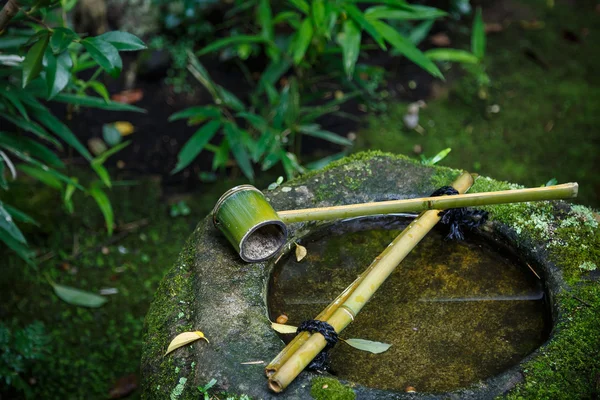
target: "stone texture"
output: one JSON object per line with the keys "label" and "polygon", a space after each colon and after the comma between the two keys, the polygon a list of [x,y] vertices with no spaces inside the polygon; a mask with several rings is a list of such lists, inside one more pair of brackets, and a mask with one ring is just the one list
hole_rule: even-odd
{"label": "stone texture", "polygon": [[[281,396],[268,391],[263,365],[244,365],[240,363],[262,360],[268,363],[282,348],[282,342],[270,327],[265,300],[267,284],[274,261],[252,264],[242,262],[223,236],[213,226],[208,216],[196,227],[180,257],[161,284],[146,320],[144,353],[142,359],[143,397],[147,399],[197,399],[199,394],[196,388],[215,378],[218,388],[230,393],[247,394],[253,398],[310,399],[311,379],[318,375],[304,371]],[[310,174],[285,184],[265,195],[277,210],[367,202],[425,196],[433,191],[440,182],[450,184],[457,171],[446,168],[424,166],[404,157],[375,153],[363,153],[336,163],[322,172]],[[551,292],[556,293],[562,284],[560,271],[545,260],[544,244],[521,240],[512,229],[494,222],[486,228],[504,241],[518,248],[547,274]],[[444,394],[444,398],[467,399],[492,398],[507,391],[523,378],[518,366],[502,374],[465,390]],[[211,343],[199,341],[163,357],[169,341],[178,334],[190,330],[202,330]],[[352,385],[359,399],[440,398],[435,395],[395,393]],[[310,222],[290,226],[290,242],[318,227],[320,223]]]}

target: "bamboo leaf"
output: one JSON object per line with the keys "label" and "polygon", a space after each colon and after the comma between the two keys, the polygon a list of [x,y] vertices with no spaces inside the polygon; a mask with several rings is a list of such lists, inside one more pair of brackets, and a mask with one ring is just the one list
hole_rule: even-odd
{"label": "bamboo leaf", "polygon": [[51,143],[58,148],[61,149],[63,148],[59,141],[58,141],[47,133],[39,124],[30,120],[28,121],[24,119],[20,118],[16,118],[10,115],[6,114],[2,114],[1,116],[16,126],[28,132],[30,132],[41,138]]}
{"label": "bamboo leaf", "polygon": [[220,117],[221,113],[217,107],[213,106],[193,106],[180,111],[173,114],[168,119],[170,122],[181,119],[191,118],[193,117],[195,121],[199,118],[208,119],[216,118]]}
{"label": "bamboo leaf", "polygon": [[217,85],[216,88],[219,97],[219,101],[220,101],[227,106],[233,110],[239,112],[245,110],[245,106],[234,94],[222,87]]}
{"label": "bamboo leaf", "polygon": [[[97,94],[101,96],[104,101],[104,104],[110,103],[110,97],[107,89],[103,83],[96,81],[90,81],[86,84],[88,84],[90,88],[96,92]],[[118,104],[123,104],[121,103],[115,103]]]}
{"label": "bamboo leaf", "polygon": [[355,65],[359,57],[361,38],[361,31],[354,21],[349,19],[344,22],[343,28],[343,32],[339,33],[337,38],[338,42],[342,48],[344,69],[349,80],[353,76]]}
{"label": "bamboo leaf", "polygon": [[103,190],[96,186],[92,186],[88,192],[94,199],[99,207],[104,217],[106,224],[108,235],[111,236],[113,231],[114,221],[114,216],[112,207],[109,199],[106,194]]}
{"label": "bamboo leaf", "polygon": [[19,210],[14,207],[13,207],[6,204],[3,205],[6,211],[12,216],[14,220],[26,223],[33,224],[31,225],[40,226],[38,225],[40,224],[27,214]]}
{"label": "bamboo leaf", "polygon": [[212,171],[217,170],[217,169],[226,165],[229,158],[229,145],[227,140],[223,140],[216,151],[214,152],[214,156],[212,164]]}
{"label": "bamboo leaf", "polygon": [[49,42],[49,34],[46,32],[29,50],[22,64],[22,68],[23,72],[22,77],[22,87],[24,88],[33,80],[38,77],[42,69],[43,57]]}
{"label": "bamboo leaf", "polygon": [[475,17],[473,22],[471,44],[471,50],[474,55],[480,60],[484,59],[486,45],[485,28],[484,23],[482,17],[482,13],[481,8],[478,8],[476,12]]}
{"label": "bamboo leaf", "polygon": [[0,229],[5,231],[14,239],[19,242],[23,244],[27,244],[26,240],[19,228],[15,224],[11,215],[3,206],[3,204],[0,200]]}
{"label": "bamboo leaf", "polygon": [[73,40],[80,38],[75,32],[70,29],[62,27],[57,27],[53,29],[52,36],[50,40],[50,45],[52,50],[55,54],[62,53],[71,44]]}
{"label": "bamboo leaf", "polygon": [[330,142],[346,146],[350,146],[354,143],[348,139],[329,131],[322,130],[320,125],[316,124],[306,124],[298,127],[299,131],[304,134],[326,140]]}
{"label": "bamboo leaf", "polygon": [[53,115],[46,109],[42,110],[38,110],[35,114],[35,118],[57,136],[63,140],[69,145],[75,149],[88,160],[92,159],[91,155],[85,147],[78,140],[70,129]]}
{"label": "bamboo leaf", "polygon": [[126,141],[126,142],[121,143],[113,147],[99,155],[94,159],[93,158],[92,163],[104,164],[105,161],[110,157],[120,151],[126,147],[131,143],[130,141]]}
{"label": "bamboo leaf", "polygon": [[204,336],[203,332],[199,331],[193,332],[185,332],[178,335],[171,341],[165,354],[163,355],[165,356],[175,350],[190,343],[194,342],[200,339],[206,340],[208,344],[210,343],[208,339]]}
{"label": "bamboo leaf", "polygon": [[324,31],[326,27],[326,19],[325,0],[313,0],[311,3],[311,15],[313,22],[315,30],[320,33]]}
{"label": "bamboo leaf", "polygon": [[49,282],[53,288],[56,295],[62,300],[72,305],[93,308],[98,308],[107,302],[107,299],[103,296],[71,287]]}
{"label": "bamboo leaf", "polygon": [[119,51],[134,51],[143,50],[147,48],[143,41],[139,38],[131,33],[120,31],[110,31],[98,36],[102,40],[109,43],[113,46]]}
{"label": "bamboo leaf", "polygon": [[288,0],[289,3],[296,8],[305,14],[308,15],[310,11],[310,6],[308,2],[304,0]]}
{"label": "bamboo leaf", "polygon": [[374,20],[372,22],[376,28],[389,43],[406,57],[434,76],[443,79],[443,75],[435,64],[430,60],[416,47],[407,39],[392,27],[380,21]]}
{"label": "bamboo leaf", "polygon": [[[4,90],[0,91],[0,95],[6,98],[17,110],[21,114],[25,120],[29,121],[30,119],[24,106],[17,96],[11,91],[15,88],[9,85]],[[2,118],[9,114],[6,113],[2,113]]]}
{"label": "bamboo leaf", "polygon": [[112,76],[116,78],[120,74],[122,67],[122,61],[117,48],[110,43],[98,37],[90,37],[81,41],[81,43],[86,49],[93,59],[97,62],[99,66]]}
{"label": "bamboo leaf", "polygon": [[201,56],[227,47],[253,43],[266,43],[267,45],[274,46],[274,44],[267,38],[259,36],[243,35],[238,35],[221,39],[220,39],[203,48],[203,49],[196,53],[197,56]]}
{"label": "bamboo leaf", "polygon": [[408,38],[415,46],[419,45],[428,35],[435,21],[432,19],[423,22],[413,28],[410,32]]}
{"label": "bamboo leaf", "polygon": [[195,132],[193,136],[189,139],[178,154],[178,161],[176,166],[170,174],[174,174],[180,171],[190,164],[210,141],[221,127],[222,125],[221,120],[212,120],[205,124]]}
{"label": "bamboo leaf", "polygon": [[4,132],[0,132],[0,146],[10,151],[14,154],[26,161],[36,158],[53,167],[58,168],[63,168],[64,164],[55,153],[38,142],[20,135],[13,134]]}
{"label": "bamboo leaf", "polygon": [[430,7],[417,5],[411,5],[410,7],[396,8],[390,6],[383,5],[372,7],[366,10],[364,14],[366,18],[377,19],[408,20],[434,19],[446,16],[447,13],[434,7]]}
{"label": "bamboo leaf", "polygon": [[302,61],[307,50],[309,46],[313,36],[313,27],[311,22],[309,18],[306,18],[302,23],[299,30],[297,32],[295,38],[293,42],[292,51],[292,55],[295,65],[297,65]]}
{"label": "bamboo leaf", "polygon": [[355,6],[351,4],[345,4],[344,8],[350,17],[363,29],[370,34],[383,50],[387,50],[384,42],[384,38],[378,29],[373,25],[371,20],[367,20],[361,11]]}
{"label": "bamboo leaf", "polygon": [[230,149],[237,163],[244,174],[249,180],[253,181],[254,177],[254,173],[249,156],[241,141],[242,134],[238,127],[234,124],[229,122],[225,124],[224,129],[225,135],[229,144]]}
{"label": "bamboo leaf", "polygon": [[8,232],[3,229],[0,229],[0,242],[4,243],[20,257],[30,265],[34,266],[35,264],[33,259],[34,255],[34,252],[30,250],[27,246],[20,242],[14,239]]}
{"label": "bamboo leaf", "polygon": [[391,346],[391,344],[361,339],[350,338],[352,339],[342,339],[345,343],[357,349],[370,352],[376,354],[382,353],[388,350]]}
{"label": "bamboo leaf", "polygon": [[274,38],[274,30],[272,16],[272,11],[269,0],[259,0],[257,8],[257,20],[258,24],[262,29],[262,37],[272,42]]}
{"label": "bamboo leaf", "polygon": [[25,164],[20,164],[17,168],[24,173],[50,187],[58,190],[62,190],[63,186],[61,180],[54,174],[49,171],[46,171],[40,168]]}
{"label": "bamboo leaf", "polygon": [[[53,100],[61,102],[68,103],[93,108],[115,111],[128,111],[146,113],[146,110],[140,108],[132,105],[113,101],[107,101],[104,99],[89,96],[69,94],[64,93],[56,96]],[[97,89],[92,86],[94,85],[89,85],[95,90]],[[103,93],[100,93],[103,97]]]}
{"label": "bamboo leaf", "polygon": [[5,176],[5,170],[6,166],[5,165],[6,161],[2,155],[4,153],[0,154],[0,188],[7,190],[9,189],[8,183]]}
{"label": "bamboo leaf", "polygon": [[438,61],[445,61],[465,63],[472,64],[476,64],[480,61],[476,56],[471,53],[464,50],[452,49],[446,49],[440,48],[430,50],[424,53],[426,57],[431,60]]}
{"label": "bamboo leaf", "polygon": [[296,248],[295,253],[297,262],[299,262],[306,257],[307,253],[307,249],[303,246],[297,243],[296,244]]}
{"label": "bamboo leaf", "polygon": [[271,325],[272,329],[279,333],[285,334],[296,333],[298,327],[289,325],[272,322]]}

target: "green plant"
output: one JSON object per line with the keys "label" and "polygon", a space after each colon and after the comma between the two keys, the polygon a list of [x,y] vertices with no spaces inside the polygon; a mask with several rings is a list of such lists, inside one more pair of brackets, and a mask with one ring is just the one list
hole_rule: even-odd
{"label": "green plant", "polygon": [[217,380],[213,378],[206,385],[197,387],[198,389],[203,395],[204,400],[210,400],[210,396],[209,391],[217,382]]}
{"label": "green plant", "polygon": [[[9,190],[9,182],[22,173],[60,191],[67,211],[73,213],[73,196],[78,191],[93,197],[104,215],[108,232],[112,233],[114,223],[112,207],[105,190],[111,187],[110,175],[103,165],[109,157],[127,145],[122,143],[94,157],[81,143],[70,129],[54,115],[44,103],[49,100],[68,104],[70,113],[80,107],[92,107],[110,110],[144,111],[139,108],[110,101],[107,89],[98,79],[101,73],[105,72],[114,77],[120,74],[122,62],[119,52],[140,50],[146,48],[141,40],[127,32],[108,32],[95,37],[86,37],[75,32],[66,25],[66,13],[75,6],[76,1],[56,0],[17,1],[9,0],[4,6],[0,16],[0,118],[5,125],[0,133],[0,188]],[[0,202],[0,240],[30,264],[34,263],[27,241],[15,222],[36,224],[34,220],[14,207]],[[89,163],[100,179],[85,186],[69,174],[66,166],[57,153],[64,150],[63,144],[70,146]],[[90,79],[82,80],[77,74],[90,69],[95,69]],[[87,96],[89,91],[101,97]]]}
{"label": "green plant", "polygon": [[446,148],[438,153],[434,156],[429,158],[421,154],[421,160],[422,164],[427,165],[434,165],[438,163],[444,159],[451,151],[451,148]]}
{"label": "green plant", "polygon": [[471,48],[470,52],[465,50],[455,49],[444,49],[440,48],[427,51],[425,54],[431,60],[443,62],[456,62],[462,64],[467,71],[476,78],[480,88],[483,89],[491,83],[488,75],[485,70],[484,62],[486,47],[485,27],[482,16],[481,8],[478,8],[474,17],[471,36]]}
{"label": "green plant", "polygon": [[[318,119],[328,114],[349,115],[340,113],[339,106],[350,98],[357,96],[374,96],[383,76],[381,69],[357,63],[362,52],[393,49],[395,55],[406,57],[435,77],[444,78],[437,66],[414,45],[424,38],[436,18],[443,17],[446,13],[438,9],[404,2],[372,1],[364,11],[356,0],[324,1],[289,0],[282,2],[271,2],[267,0],[253,0],[238,3],[227,13],[233,22],[220,32],[224,37],[211,43],[194,54],[190,50],[188,70],[212,95],[214,105],[189,108],[172,116],[171,120],[187,118],[189,124],[204,124],[192,137],[180,152],[179,160],[173,174],[184,168],[204,149],[214,152],[213,170],[226,167],[230,153],[246,177],[253,180],[255,163],[264,171],[280,163],[289,178],[304,170],[298,159],[303,136],[312,136],[343,146],[343,150],[329,160],[347,153],[353,141],[321,128]],[[220,58],[233,59],[245,76],[251,89],[246,99],[240,99],[212,80],[197,57],[219,52]],[[333,79],[337,82],[336,99],[321,105],[325,93],[315,90],[317,82]],[[251,57],[266,57],[268,63],[257,78],[244,62]],[[210,142],[221,131],[223,138],[218,146]],[[414,20],[425,20],[424,24],[412,25]],[[312,166],[321,166],[325,164],[324,160]],[[233,29],[229,26],[243,27]]]}

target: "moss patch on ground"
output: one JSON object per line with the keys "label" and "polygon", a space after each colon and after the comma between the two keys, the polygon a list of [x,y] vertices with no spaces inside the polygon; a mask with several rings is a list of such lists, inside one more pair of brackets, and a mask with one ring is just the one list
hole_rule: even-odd
{"label": "moss patch on ground", "polygon": [[355,392],[349,387],[344,385],[336,379],[321,377],[317,377],[312,380],[311,392],[311,396],[316,400],[354,400],[356,396]]}
{"label": "moss patch on ground", "polygon": [[[600,27],[594,1],[569,5],[565,2],[555,2],[555,8],[547,8],[547,1],[536,0],[523,5],[543,23],[542,29],[524,29],[517,19],[500,33],[488,35],[486,62],[492,83],[487,100],[478,100],[474,78],[467,75],[452,84],[449,93],[429,102],[420,114],[420,125],[425,129],[423,134],[403,128],[403,118],[407,108],[407,104],[392,104],[385,114],[370,118],[368,127],[359,134],[358,149],[382,149],[396,153],[412,154],[415,146],[420,146],[424,154],[430,157],[450,146],[453,151],[443,160],[442,164],[491,176],[503,180],[522,183],[527,186],[539,186],[554,178],[561,182],[577,181],[581,184],[578,202],[600,208],[600,174],[596,173],[600,160],[598,153],[599,136],[595,133],[600,125],[600,83],[596,72],[600,59]],[[468,32],[452,37],[454,47],[468,47]],[[565,39],[565,32],[576,32],[576,42]],[[499,113],[489,111],[493,105],[499,106]],[[452,71],[447,71],[448,76],[457,75]],[[460,66],[453,66],[453,70],[460,70]]]}

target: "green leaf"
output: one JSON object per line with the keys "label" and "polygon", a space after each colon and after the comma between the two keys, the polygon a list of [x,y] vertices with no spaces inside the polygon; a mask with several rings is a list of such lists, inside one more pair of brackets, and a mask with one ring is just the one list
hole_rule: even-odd
{"label": "green leaf", "polygon": [[218,97],[217,89],[215,84],[210,77],[207,71],[196,56],[191,50],[187,50],[188,58],[190,62],[188,69],[192,74],[210,93],[212,97],[216,100],[220,97]]}
{"label": "green leaf", "polygon": [[9,189],[8,183],[5,176],[5,167],[6,169],[5,162],[6,162],[3,156],[0,155],[0,188],[7,190]]}
{"label": "green leaf", "polygon": [[50,40],[50,45],[52,50],[55,54],[62,53],[71,44],[73,40],[80,38],[75,32],[70,29],[62,27],[58,27],[53,29],[52,36]]}
{"label": "green leaf", "polygon": [[451,152],[451,148],[446,148],[438,153],[434,156],[433,157],[428,159],[421,155],[422,159],[422,164],[429,165],[434,165],[441,161],[442,160]]}
{"label": "green leaf", "polygon": [[110,236],[112,235],[114,222],[114,216],[112,207],[109,199],[104,191],[95,185],[92,185],[88,191],[89,194],[93,197],[100,209],[104,217],[108,234]]}
{"label": "green leaf", "polygon": [[24,160],[28,161],[32,158],[36,158],[53,167],[58,168],[63,168],[64,165],[58,156],[52,151],[36,141],[19,135],[4,132],[0,132],[0,146],[10,151]]}
{"label": "green leaf", "polygon": [[83,156],[90,161],[92,157],[88,151],[79,141],[69,128],[59,120],[46,109],[44,111],[38,110],[35,114],[35,116],[40,123],[48,128],[53,133],[79,152]]}
{"label": "green leaf", "polygon": [[305,14],[308,15],[310,11],[310,6],[308,2],[304,0],[288,0],[289,3],[296,8]]}
{"label": "green leaf", "polygon": [[439,48],[430,50],[424,53],[426,57],[431,60],[438,61],[445,61],[465,63],[472,64],[476,64],[480,61],[476,56],[464,50],[452,49]]}
{"label": "green leaf", "polygon": [[282,153],[285,154],[284,152],[272,152],[267,155],[263,161],[261,168],[262,171],[266,171],[275,165],[276,163],[280,161],[282,157]]}
{"label": "green leaf", "polygon": [[16,225],[13,220],[11,215],[3,206],[3,204],[0,200],[0,229],[5,231],[14,239],[22,244],[26,244],[27,242],[25,238],[20,230]]}
{"label": "green leaf", "polygon": [[68,213],[71,214],[74,212],[74,206],[72,201],[72,197],[75,192],[76,188],[73,184],[68,184],[65,189],[63,199],[63,203]]}
{"label": "green leaf", "polygon": [[343,28],[343,32],[339,33],[337,37],[338,42],[342,48],[344,69],[349,80],[353,76],[355,65],[359,57],[361,38],[361,31],[354,21],[349,19],[344,22]]}
{"label": "green leaf", "polygon": [[267,38],[259,36],[241,35],[238,35],[221,39],[220,39],[203,48],[203,49],[196,53],[197,56],[201,56],[218,50],[232,46],[236,46],[241,44],[258,43],[265,43],[271,46],[275,46],[273,42],[272,42]]}
{"label": "green leaf", "polygon": [[348,139],[329,131],[322,130],[320,125],[316,124],[306,124],[298,127],[298,130],[302,133],[314,137],[326,140],[332,143],[338,144],[346,146],[350,146],[354,143]]}
{"label": "green leaf", "polygon": [[63,186],[61,180],[56,175],[49,171],[45,171],[37,166],[33,166],[25,164],[20,164],[17,168],[21,171],[33,178],[41,182],[47,186],[53,188],[57,190],[62,190]]}
{"label": "green leaf", "polygon": [[71,287],[57,284],[52,282],[50,282],[56,295],[62,300],[72,305],[93,308],[98,308],[107,302],[106,297]]}
{"label": "green leaf", "polygon": [[262,36],[269,41],[273,41],[274,37],[274,30],[272,16],[272,12],[269,0],[259,0],[257,8],[257,20],[258,26],[260,26],[262,30]]}
{"label": "green leaf", "polygon": [[190,164],[210,141],[221,127],[221,120],[212,120],[205,124],[195,132],[193,136],[189,139],[178,154],[178,161],[176,167],[170,174],[174,174],[180,171]]}
{"label": "green leaf", "polygon": [[268,128],[268,122],[262,117],[256,114],[249,112],[241,112],[236,114],[236,117],[243,118],[251,124],[257,131],[262,132],[266,131]]}
{"label": "green leaf", "polygon": [[147,48],[143,41],[136,36],[132,34],[127,32],[117,31],[110,31],[98,36],[97,38],[109,43],[113,46],[119,51],[134,51],[143,50]]}
{"label": "green leaf", "polygon": [[416,46],[420,44],[428,35],[435,21],[433,19],[427,20],[423,22],[416,26],[410,31],[408,39]]}
{"label": "green leaf", "polygon": [[119,144],[113,147],[99,155],[93,160],[92,159],[92,163],[103,164],[105,163],[108,158],[120,151],[126,147],[132,142],[128,141]]}
{"label": "green leaf", "polygon": [[6,204],[4,204],[4,207],[7,212],[17,221],[31,224],[37,226],[40,224],[31,217],[25,213],[13,207]]}
{"label": "green leaf", "polygon": [[82,95],[67,94],[63,93],[56,96],[53,100],[55,101],[87,107],[113,111],[128,111],[146,113],[147,111],[141,108],[127,104],[111,101],[106,101],[100,98]]}
{"label": "green leaf", "polygon": [[355,6],[351,4],[345,4],[344,8],[350,17],[363,29],[368,32],[384,51],[386,47],[380,30],[376,28],[371,20],[367,20],[361,11]]}
{"label": "green leaf", "polygon": [[357,349],[369,352],[376,354],[382,353],[388,350],[391,346],[391,344],[361,339],[357,339],[352,338],[342,340],[347,344]]}
{"label": "green leaf", "polygon": [[4,118],[16,126],[26,131],[34,134],[40,138],[45,140],[51,143],[58,148],[61,149],[63,148],[59,141],[58,141],[45,131],[44,128],[35,122],[30,120],[26,120],[3,113],[0,116]]}
{"label": "green leaf", "polygon": [[435,64],[430,60],[416,47],[412,43],[393,28],[381,21],[373,20],[372,23],[382,35],[394,48],[402,53],[406,57],[434,76],[443,79],[443,75]]}
{"label": "green leaf", "polygon": [[[7,85],[4,90],[0,90],[0,95],[6,98],[17,110],[21,114],[25,120],[29,121],[30,119],[24,106],[17,96],[12,91],[17,89],[11,85]],[[8,114],[2,113],[3,117]]]}
{"label": "green leaf", "polygon": [[215,150],[212,166],[213,171],[217,169],[226,165],[229,159],[229,144],[227,140],[223,140],[216,152]]}
{"label": "green leaf", "polygon": [[43,57],[49,42],[49,34],[46,33],[30,48],[22,64],[23,75],[22,76],[22,87],[24,88],[33,80],[38,77],[42,69]]}
{"label": "green leaf", "polygon": [[231,151],[238,165],[246,177],[252,182],[254,178],[254,173],[249,156],[241,141],[242,133],[235,124],[228,122],[224,126],[225,137],[226,137]]}
{"label": "green leaf", "polygon": [[550,186],[557,185],[558,183],[557,179],[555,178],[553,178],[549,180],[544,186]]}
{"label": "green leaf", "polygon": [[286,22],[287,23],[292,26],[293,22],[292,21],[298,22],[298,26],[300,24],[301,20],[301,15],[294,11],[282,11],[275,16],[272,21],[272,24],[275,25]]}
{"label": "green leaf", "polygon": [[234,94],[227,90],[223,86],[216,86],[217,93],[219,97],[220,102],[235,111],[238,112],[245,110],[245,106]]}
{"label": "green leaf", "polygon": [[92,162],[90,165],[104,184],[105,185],[109,188],[111,188],[111,180],[110,175],[107,169],[102,165],[101,164]]}
{"label": "green leaf", "polygon": [[388,6],[377,6],[367,9],[364,14],[367,19],[381,19],[404,20],[434,19],[446,16],[448,13],[433,7],[411,5],[410,7],[396,8]]}
{"label": "green leaf", "polygon": [[332,162],[336,161],[346,156],[347,156],[348,152],[344,151],[325,157],[318,160],[305,165],[306,168],[310,170],[318,170],[323,168]]}
{"label": "green leaf", "polygon": [[54,97],[66,87],[69,82],[71,76],[69,70],[72,65],[72,61],[68,53],[65,52],[57,57],[54,56],[50,50],[46,54],[47,65],[46,70],[46,80],[48,88],[48,98],[51,99]]}
{"label": "green leaf", "polygon": [[92,57],[98,64],[103,69],[113,77],[118,77],[122,68],[122,61],[117,49],[117,48],[110,43],[101,39],[98,37],[90,37],[81,41],[81,43]]}
{"label": "green leaf", "polygon": [[483,59],[485,55],[486,43],[485,30],[485,26],[483,21],[481,8],[478,8],[476,12],[475,17],[473,22],[471,44],[471,51],[479,60]]}
{"label": "green leaf", "polygon": [[0,242],[4,243],[20,257],[30,265],[32,266],[36,265],[33,259],[35,253],[29,249],[26,245],[14,239],[8,232],[3,229],[0,229]]}
{"label": "green leaf", "polygon": [[181,119],[193,118],[195,122],[196,121],[200,121],[203,119],[212,119],[221,117],[221,112],[218,107],[212,106],[193,106],[180,111],[173,114],[168,119],[170,122]]}
{"label": "green leaf", "polygon": [[282,58],[278,61],[271,61],[267,67],[263,72],[257,85],[260,87],[259,95],[262,90],[266,90],[266,85],[273,85],[288,71],[292,64],[289,60]]}
{"label": "green leaf", "polygon": [[300,28],[297,32],[294,39],[292,49],[292,55],[295,65],[298,65],[302,61],[310,43],[312,39],[313,35],[313,27],[311,22],[309,18],[306,18],[302,23]]}
{"label": "green leaf", "polygon": [[315,30],[320,33],[326,29],[326,19],[325,0],[312,0],[311,5],[311,15],[313,22]]}
{"label": "green leaf", "polygon": [[[99,95],[101,96],[104,101],[104,105],[105,104],[111,103],[110,97],[107,89],[103,83],[96,81],[90,81],[86,84]],[[119,105],[124,103],[115,103],[115,105]],[[140,110],[143,111],[145,110]]]}

